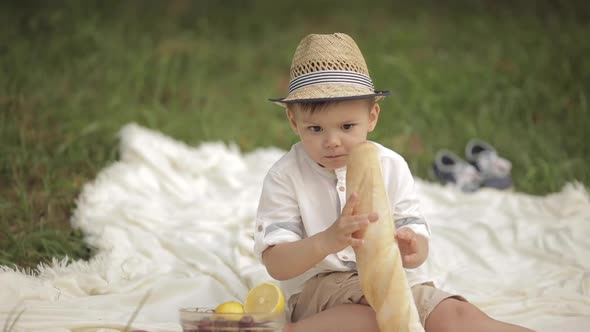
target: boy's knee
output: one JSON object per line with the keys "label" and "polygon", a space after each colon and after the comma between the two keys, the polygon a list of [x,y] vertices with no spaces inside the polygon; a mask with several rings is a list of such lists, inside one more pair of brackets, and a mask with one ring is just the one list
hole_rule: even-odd
{"label": "boy's knee", "polygon": [[439,332],[462,331],[461,326],[467,322],[479,316],[483,317],[486,315],[473,305],[467,302],[466,302],[451,298],[443,301],[438,305],[435,308],[426,320],[426,330],[429,332]]}
{"label": "boy's knee", "polygon": [[454,321],[460,321],[474,314],[475,314],[475,307],[470,303],[454,299],[450,299],[453,301],[449,301],[449,308],[448,308],[450,316],[454,318]]}

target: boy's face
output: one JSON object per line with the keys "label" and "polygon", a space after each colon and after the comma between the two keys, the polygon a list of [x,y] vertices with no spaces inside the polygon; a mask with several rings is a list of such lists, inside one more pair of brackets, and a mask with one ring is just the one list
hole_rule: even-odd
{"label": "boy's face", "polygon": [[329,169],[335,169],[345,166],[349,152],[355,145],[367,139],[367,134],[375,129],[380,110],[379,106],[376,102],[370,109],[366,100],[352,100],[329,105],[326,109],[314,112],[296,110],[294,111],[288,110],[287,114],[291,127],[300,138],[305,150],[312,159],[319,164]]}

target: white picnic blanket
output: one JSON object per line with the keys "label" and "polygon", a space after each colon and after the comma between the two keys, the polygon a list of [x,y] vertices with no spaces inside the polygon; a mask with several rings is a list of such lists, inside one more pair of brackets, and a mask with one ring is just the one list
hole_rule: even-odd
{"label": "white picnic blanket", "polygon": [[[78,199],[71,223],[86,234],[86,241],[98,249],[98,254],[88,262],[56,261],[49,266],[40,266],[40,275],[32,276],[6,267],[0,268],[0,324],[6,328],[20,312],[21,314],[12,331],[118,331],[124,328],[141,299],[150,291],[147,301],[135,320],[132,328],[153,331],[180,331],[178,309],[182,307],[211,307],[228,300],[243,300],[249,288],[270,278],[252,253],[252,224],[265,171],[285,152],[275,148],[260,149],[243,155],[236,147],[218,143],[206,143],[194,147],[134,124],[129,124],[121,130],[120,160],[102,171],[93,182],[86,185]],[[492,317],[547,332],[581,332],[590,330],[590,201],[587,190],[581,184],[569,183],[559,192],[543,197],[485,189],[472,194],[465,194],[452,188],[417,180],[417,189],[433,232],[430,258],[422,268],[431,273],[440,287],[463,295]]]}

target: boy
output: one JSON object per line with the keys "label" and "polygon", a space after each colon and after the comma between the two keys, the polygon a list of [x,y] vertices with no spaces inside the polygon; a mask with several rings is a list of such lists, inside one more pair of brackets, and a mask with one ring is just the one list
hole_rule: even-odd
{"label": "boy", "polygon": [[[337,33],[329,35],[308,35],[300,43],[295,52],[291,67],[289,93],[285,98],[271,100],[286,108],[286,114],[291,127],[301,140],[270,169],[265,179],[256,218],[255,249],[270,275],[279,281],[287,299],[288,314],[292,323],[286,327],[285,331],[378,331],[374,312],[364,299],[357,274],[353,247],[362,246],[364,241],[351,235],[379,218],[375,213],[356,215],[350,213],[359,198],[355,193],[346,201],[346,168],[347,154],[353,146],[367,139],[367,134],[375,129],[380,111],[378,101],[390,92],[375,90],[362,55],[353,39],[344,34]],[[531,331],[524,328],[493,320],[460,296],[447,293],[434,287],[429,278],[413,269],[421,265],[427,258],[430,229],[420,213],[412,176],[405,160],[398,154],[374,142],[380,152],[381,166],[396,228],[396,237],[421,321],[427,331]]]}

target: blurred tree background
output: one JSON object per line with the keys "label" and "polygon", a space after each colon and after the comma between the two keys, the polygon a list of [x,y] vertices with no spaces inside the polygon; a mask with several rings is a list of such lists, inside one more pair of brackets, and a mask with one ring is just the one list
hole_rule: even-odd
{"label": "blurred tree background", "polygon": [[0,265],[32,267],[53,257],[89,258],[92,254],[78,231],[70,229],[69,218],[83,184],[93,179],[101,169],[117,159],[117,131],[125,124],[133,121],[194,145],[204,141],[236,142],[244,153],[258,147],[275,146],[286,149],[296,141],[280,109],[266,99],[285,95],[291,58],[298,41],[308,33],[346,32],[356,40],[364,54],[376,87],[393,91],[393,95],[382,102],[381,122],[370,138],[398,151],[407,159],[415,175],[431,181],[430,170],[435,151],[446,147],[462,156],[466,141],[474,136],[486,140],[513,163],[515,190],[532,194],[544,194],[560,190],[565,183],[575,181],[590,185],[588,132],[590,128],[590,6],[587,1],[502,1],[498,0],[396,1],[229,1],[20,1],[3,1],[0,5]]}

